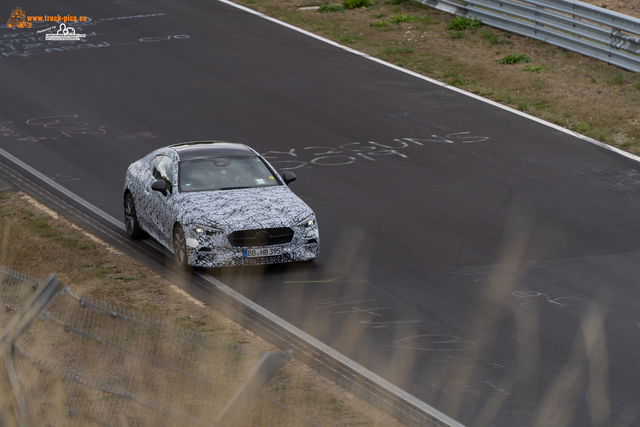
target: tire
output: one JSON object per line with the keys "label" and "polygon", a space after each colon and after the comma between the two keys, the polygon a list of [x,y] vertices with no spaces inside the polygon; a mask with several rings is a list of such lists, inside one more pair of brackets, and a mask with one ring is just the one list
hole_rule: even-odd
{"label": "tire", "polygon": [[181,226],[177,224],[174,229],[173,235],[173,239],[174,255],[176,266],[181,270],[185,271],[189,269],[185,235]]}
{"label": "tire", "polygon": [[141,239],[147,236],[147,235],[141,228],[138,221],[137,214],[132,194],[128,192],[125,197],[124,206],[124,212],[126,229],[128,236],[132,239]]}

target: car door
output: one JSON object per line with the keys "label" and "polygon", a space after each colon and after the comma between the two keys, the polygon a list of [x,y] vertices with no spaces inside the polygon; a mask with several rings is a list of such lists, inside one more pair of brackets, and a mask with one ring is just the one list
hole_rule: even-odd
{"label": "car door", "polygon": [[151,184],[156,180],[152,174],[154,160],[156,156],[149,155],[130,166],[127,172],[126,189],[130,191],[133,196],[138,220],[143,230],[150,233],[154,237],[156,237],[157,231],[154,223],[151,219],[150,214],[155,208],[154,204],[156,203],[155,197],[152,198]]}
{"label": "car door", "polygon": [[175,163],[171,158],[165,155],[159,155],[154,160],[154,166],[152,172],[153,177],[152,182],[159,180],[165,181],[167,190],[165,195],[159,191],[154,191],[149,188],[150,193],[149,195],[152,201],[151,208],[148,213],[153,223],[153,227],[157,230],[160,239],[162,239],[161,243],[168,247],[171,247],[172,237],[172,226],[175,219],[173,203],[175,189],[174,182],[174,177]]}

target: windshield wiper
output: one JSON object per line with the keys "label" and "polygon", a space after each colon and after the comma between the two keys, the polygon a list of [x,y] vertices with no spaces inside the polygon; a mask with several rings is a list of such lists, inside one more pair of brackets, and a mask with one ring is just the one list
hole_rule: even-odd
{"label": "windshield wiper", "polygon": [[239,189],[250,188],[246,186],[238,186],[236,187],[226,187],[218,189],[220,190],[228,190]]}

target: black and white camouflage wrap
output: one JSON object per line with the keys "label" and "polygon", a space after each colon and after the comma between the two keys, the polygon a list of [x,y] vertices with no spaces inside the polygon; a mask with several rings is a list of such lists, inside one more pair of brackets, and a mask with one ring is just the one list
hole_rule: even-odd
{"label": "black and white camouflage wrap", "polygon": [[[178,224],[182,227],[187,241],[188,264],[200,267],[215,267],[278,263],[313,260],[319,255],[319,232],[313,211],[284,184],[272,186],[227,190],[180,192],[178,188],[178,170],[180,158],[178,152],[169,146],[157,150],[130,165],[126,174],[124,193],[131,192],[135,205],[140,227],[173,253],[173,228]],[[276,228],[289,226],[294,232],[291,242],[277,245],[282,248],[282,256],[251,258],[244,258],[244,250],[250,247],[231,246],[228,236],[235,231]],[[170,156],[174,163],[173,192],[166,195],[151,189],[151,184],[157,180],[152,176],[154,159],[160,155]],[[196,225],[216,228],[221,231],[208,234],[195,232]],[[315,220],[311,226],[305,222],[310,219]],[[277,171],[265,161],[275,175]],[[279,183],[284,181],[278,176]]]}

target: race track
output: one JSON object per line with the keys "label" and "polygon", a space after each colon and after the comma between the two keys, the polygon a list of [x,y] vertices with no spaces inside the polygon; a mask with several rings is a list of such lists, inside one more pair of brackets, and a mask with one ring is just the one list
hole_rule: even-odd
{"label": "race track", "polygon": [[[465,425],[518,426],[560,426],[559,414],[569,413],[572,426],[612,425],[623,417],[638,425],[640,310],[636,287],[640,273],[640,168],[638,162],[531,119],[353,53],[242,10],[214,0],[67,2],[32,0],[20,4],[29,14],[68,14],[89,16],[87,24],[73,24],[77,33],[87,34],[81,41],[49,42],[37,31],[51,24],[36,24],[30,29],[0,28],[0,148],[112,217],[122,220],[122,188],[126,166],[156,148],[183,141],[224,140],[248,144],[266,156],[277,168],[293,170],[299,178],[290,186],[318,215],[322,255],[312,264],[206,271],[211,275],[263,307]],[[123,230],[4,157],[0,160],[121,235]],[[163,252],[152,243],[138,242],[141,251]],[[12,11],[0,7],[0,23]]]}

